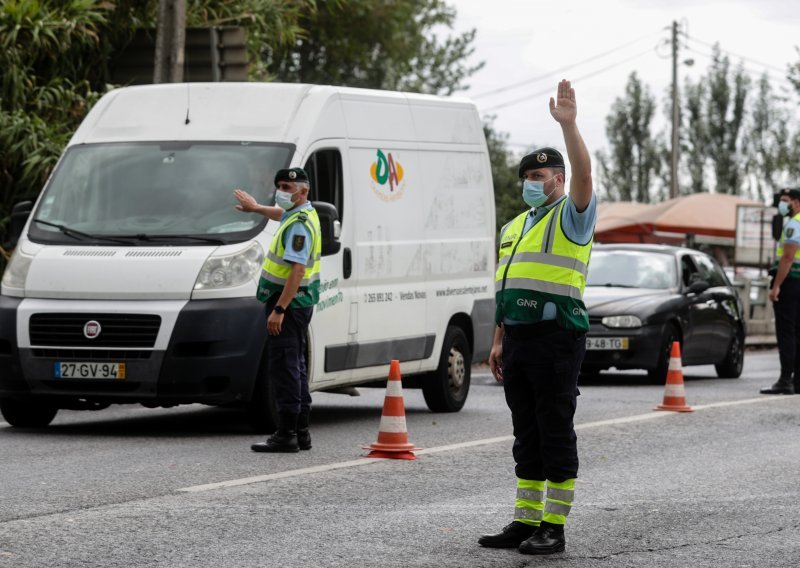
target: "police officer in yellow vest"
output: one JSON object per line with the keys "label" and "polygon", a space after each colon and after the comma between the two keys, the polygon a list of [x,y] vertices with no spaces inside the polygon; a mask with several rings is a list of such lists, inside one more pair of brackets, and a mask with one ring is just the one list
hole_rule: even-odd
{"label": "police officer in yellow vest", "polygon": [[309,421],[312,400],[310,395],[305,357],[307,332],[314,308],[319,296],[321,245],[320,223],[316,212],[308,201],[309,178],[302,168],[280,169],[275,177],[277,207],[259,205],[252,196],[241,190],[235,190],[234,194],[239,203],[236,207],[240,211],[260,213],[270,219],[280,221],[264,261],[257,291],[258,300],[265,302],[268,334],[267,347],[270,380],[274,381],[279,413],[277,431],[264,442],[251,445],[252,450],[258,452],[294,452],[311,449]]}
{"label": "police officer in yellow vest", "polygon": [[519,169],[523,184],[523,199],[531,209],[519,215],[502,229],[496,278],[497,327],[489,362],[495,378],[503,384],[507,403],[511,411],[514,435],[513,453],[517,483],[514,520],[498,533],[482,536],[478,542],[485,547],[508,548],[517,547],[524,554],[548,554],[563,551],[565,547],[564,526],[573,501],[578,465],[576,438],[573,421],[578,395],[577,378],[585,352],[585,333],[588,328],[588,315],[582,298],[592,243],[596,212],[596,199],[593,195],[590,158],[576,124],[577,109],[574,90],[568,81],[560,81],[556,99],[550,98],[550,113],[561,126],[571,168],[570,192],[565,194],[565,170],[562,154],[551,148],[541,148],[523,157]]}
{"label": "police officer in yellow vest", "polygon": [[780,375],[778,381],[770,387],[761,389],[761,394],[793,394],[800,391],[800,189],[784,189],[779,192],[779,214],[790,218],[784,227],[776,249],[776,273],[773,280],[769,296],[774,308],[776,333],[780,363]]}

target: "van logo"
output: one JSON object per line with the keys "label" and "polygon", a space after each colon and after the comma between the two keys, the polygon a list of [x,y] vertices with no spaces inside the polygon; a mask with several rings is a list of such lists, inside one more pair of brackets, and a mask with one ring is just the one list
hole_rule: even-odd
{"label": "van logo", "polygon": [[377,149],[377,160],[372,163],[370,170],[372,181],[372,189],[380,198],[386,201],[394,201],[400,198],[403,194],[405,189],[404,174],[404,170],[400,162],[396,160],[391,152],[384,153],[381,149]]}
{"label": "van logo", "polygon": [[83,333],[86,338],[93,339],[100,335],[101,327],[100,323],[94,320],[89,320],[91,321],[86,322],[83,328]]}

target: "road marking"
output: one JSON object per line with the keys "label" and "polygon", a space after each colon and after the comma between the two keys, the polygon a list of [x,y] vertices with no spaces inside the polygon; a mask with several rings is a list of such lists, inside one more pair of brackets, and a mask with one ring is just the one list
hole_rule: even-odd
{"label": "road marking", "polygon": [[[239,486],[317,473],[321,473],[341,469],[357,467],[378,463],[383,460],[370,458],[360,459],[274,473],[176,489],[178,492],[193,493]],[[652,412],[636,415],[584,423],[575,426],[575,430],[583,430],[607,426],[646,421],[673,416],[678,413],[668,412]],[[431,454],[499,443],[512,442],[515,437],[509,435],[476,440],[418,450],[414,454],[421,455]],[[778,397],[763,397],[699,405],[692,407],[697,411],[715,408],[787,399],[793,399],[792,395]]]}

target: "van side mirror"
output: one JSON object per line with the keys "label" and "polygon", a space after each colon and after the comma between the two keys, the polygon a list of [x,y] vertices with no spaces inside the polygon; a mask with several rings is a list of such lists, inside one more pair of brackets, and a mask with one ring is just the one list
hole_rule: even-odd
{"label": "van side mirror", "polygon": [[777,214],[773,216],[771,226],[773,240],[778,241],[780,240],[783,229],[783,223],[784,219],[782,215]]}
{"label": "van side mirror", "polygon": [[326,256],[338,253],[341,247],[341,244],[338,239],[340,234],[340,225],[338,217],[338,213],[334,205],[326,202],[318,201],[312,201],[312,205],[319,217],[322,236],[322,256]]}
{"label": "van side mirror", "polygon": [[7,235],[8,243],[8,248],[12,249],[16,246],[25,224],[33,208],[33,201],[24,201],[16,204],[12,207]]}

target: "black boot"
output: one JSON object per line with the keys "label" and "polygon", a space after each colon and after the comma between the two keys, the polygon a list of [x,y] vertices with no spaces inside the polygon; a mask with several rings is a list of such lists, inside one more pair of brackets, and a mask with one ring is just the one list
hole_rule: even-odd
{"label": "black boot", "polygon": [[310,409],[305,411],[301,411],[297,421],[297,438],[300,451],[301,450],[311,450],[311,439],[309,429]]}
{"label": "black boot", "polygon": [[298,441],[296,428],[297,426],[298,415],[293,413],[282,413],[279,414],[279,424],[275,433],[264,442],[251,445],[251,449],[256,452],[285,453],[295,453],[299,451]]}
{"label": "black boot", "polygon": [[478,543],[482,546],[492,548],[514,548],[531,536],[537,527],[517,521],[514,521],[503,528],[499,533],[483,535],[478,539]]}
{"label": "black boot", "polygon": [[760,394],[785,394],[790,395],[795,393],[794,386],[791,379],[778,378],[780,379],[774,384],[770,387],[760,389]]}
{"label": "black boot", "polygon": [[519,551],[524,554],[539,555],[546,555],[564,551],[565,545],[564,527],[560,525],[556,525],[545,522],[542,522],[539,528],[535,531],[531,537],[523,542],[519,546]]}

